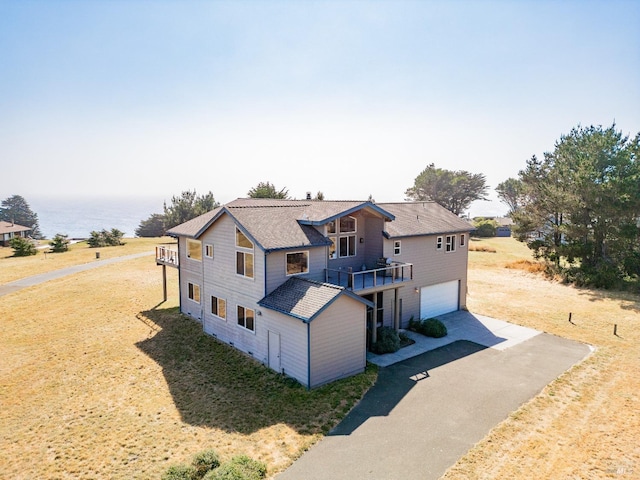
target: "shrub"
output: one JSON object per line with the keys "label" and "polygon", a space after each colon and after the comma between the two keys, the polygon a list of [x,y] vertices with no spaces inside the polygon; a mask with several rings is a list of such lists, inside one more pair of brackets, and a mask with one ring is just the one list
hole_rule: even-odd
{"label": "shrub", "polygon": [[447,335],[447,331],[446,326],[439,320],[434,318],[430,318],[422,321],[420,327],[420,333],[426,336],[437,338],[443,337]]}
{"label": "shrub", "polygon": [[192,460],[191,464],[195,470],[195,478],[200,478],[204,477],[207,472],[214,469],[219,467],[220,463],[218,455],[214,450],[210,449],[201,452],[195,455]]}
{"label": "shrub", "polygon": [[117,246],[124,245],[124,242],[122,242],[122,237],[124,236],[124,232],[122,232],[115,228],[108,231],[104,229],[100,232],[94,231],[90,232],[90,237],[87,241],[90,248],[104,247],[109,246]]}
{"label": "shrub", "polygon": [[224,464],[218,468],[209,472],[205,475],[204,480],[262,480],[266,475],[267,469],[264,463],[254,460],[245,455],[241,455],[232,458],[229,462]]}
{"label": "shrub", "polygon": [[496,237],[496,229],[498,225],[496,221],[491,219],[486,219],[482,218],[474,221],[475,231],[475,235],[479,237]]}
{"label": "shrub", "polygon": [[25,238],[21,237],[14,237],[9,241],[9,245],[14,251],[14,256],[17,257],[36,255],[37,250],[34,244],[29,240]]}
{"label": "shrub", "polygon": [[63,252],[68,251],[70,242],[68,239],[68,235],[64,235],[57,233],[50,243],[51,251],[53,253],[59,253]]}
{"label": "shrub", "polygon": [[163,480],[192,480],[197,477],[195,477],[195,469],[192,465],[178,464],[170,467],[164,473],[161,478]]}
{"label": "shrub", "polygon": [[400,338],[398,332],[394,329],[390,327],[380,327],[377,331],[377,341],[372,345],[371,350],[377,354],[392,353],[398,351],[400,348]]}

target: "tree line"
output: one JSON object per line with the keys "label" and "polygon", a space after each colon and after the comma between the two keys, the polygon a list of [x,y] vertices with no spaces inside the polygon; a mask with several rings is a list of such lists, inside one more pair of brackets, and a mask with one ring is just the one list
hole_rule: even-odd
{"label": "tree line", "polygon": [[[623,135],[614,125],[607,128],[600,126],[576,127],[557,141],[552,151],[544,153],[541,159],[533,154],[516,178],[507,178],[496,187],[498,198],[508,207],[508,215],[514,222],[513,231],[517,239],[528,244],[535,258],[545,261],[551,273],[559,273],[572,282],[607,287],[625,281],[637,282],[640,275],[640,166],[639,159],[640,132],[633,138]],[[475,200],[487,200],[488,189],[485,174],[439,168],[431,162],[414,180],[414,184],[405,190],[405,199],[411,201],[434,201],[457,215],[463,215]],[[188,190],[164,203],[162,214],[154,214],[142,221],[135,232],[135,236],[146,237],[162,236],[170,229],[220,206],[210,191],[204,195]],[[31,227],[33,238],[41,238],[37,218],[22,197],[15,195],[1,202],[0,219]],[[290,199],[287,188],[278,189],[271,182],[261,182],[246,193],[251,198]],[[478,223],[480,229],[491,230],[490,222]],[[110,236],[96,231],[97,242]],[[324,201],[324,193],[318,192],[312,199]]]}

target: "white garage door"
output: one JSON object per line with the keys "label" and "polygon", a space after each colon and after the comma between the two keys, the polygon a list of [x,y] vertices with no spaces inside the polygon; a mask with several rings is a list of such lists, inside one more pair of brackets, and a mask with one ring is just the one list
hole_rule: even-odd
{"label": "white garage door", "polygon": [[459,310],[459,281],[457,280],[421,288],[420,307],[420,314],[422,319],[433,317],[454,311]]}

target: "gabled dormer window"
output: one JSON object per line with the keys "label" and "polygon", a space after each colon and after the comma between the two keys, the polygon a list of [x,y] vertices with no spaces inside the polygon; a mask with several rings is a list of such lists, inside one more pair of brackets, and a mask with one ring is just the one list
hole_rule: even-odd
{"label": "gabled dormer window", "polygon": [[247,238],[245,234],[236,227],[236,274],[250,278],[254,278],[254,264],[253,243]]}

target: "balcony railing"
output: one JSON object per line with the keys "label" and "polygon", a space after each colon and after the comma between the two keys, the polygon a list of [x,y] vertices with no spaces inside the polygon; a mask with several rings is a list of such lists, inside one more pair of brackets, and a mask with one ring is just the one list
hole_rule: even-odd
{"label": "balcony railing", "polygon": [[354,291],[371,289],[375,289],[390,285],[409,281],[413,279],[413,264],[407,263],[394,262],[385,267],[378,268],[360,271],[354,271],[350,268],[346,270],[330,269],[325,269],[325,282],[342,286]]}
{"label": "balcony railing", "polygon": [[178,252],[169,248],[165,246],[156,246],[156,263],[159,265],[167,265],[172,266],[177,268],[179,265],[179,259]]}

